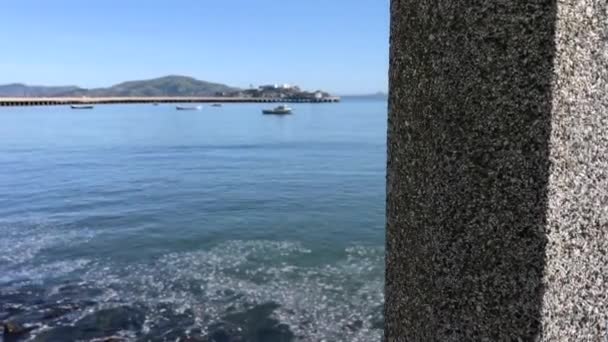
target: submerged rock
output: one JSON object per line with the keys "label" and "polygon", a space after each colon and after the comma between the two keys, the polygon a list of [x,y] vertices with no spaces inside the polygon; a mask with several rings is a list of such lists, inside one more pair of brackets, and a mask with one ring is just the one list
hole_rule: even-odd
{"label": "submerged rock", "polygon": [[383,330],[384,328],[384,313],[383,309],[384,307],[385,306],[381,305],[376,307],[372,316],[371,322],[371,329]]}
{"label": "submerged rock", "polygon": [[137,309],[130,307],[123,306],[115,308],[101,310],[93,313],[79,320],[72,326],[60,326],[43,333],[36,337],[35,341],[61,341],[84,340],[109,341],[115,341],[120,338],[115,335],[120,331],[140,331],[145,319],[145,314]]}
{"label": "submerged rock", "polygon": [[47,307],[45,311],[44,310],[42,319],[45,320],[53,320],[75,311],[79,309],[80,308],[76,305],[72,304],[71,304],[66,305],[52,306]]}
{"label": "submerged rock", "polygon": [[111,336],[109,337],[100,338],[96,339],[93,339],[89,342],[126,342],[128,341],[126,338],[114,336]]}
{"label": "submerged rock", "polygon": [[356,320],[352,322],[348,324],[347,323],[347,328],[352,331],[356,331],[360,330],[363,326],[363,321],[359,320]]}
{"label": "submerged rock", "polygon": [[29,333],[35,327],[25,327],[13,322],[4,322],[2,324],[3,332],[2,336],[4,342],[9,342],[16,341],[20,339]]}
{"label": "submerged rock", "polygon": [[122,330],[133,330],[138,331],[141,327],[145,319],[145,314],[137,309],[130,307],[125,306],[116,308],[101,310],[96,312],[83,318],[76,323],[76,327],[80,327],[89,331],[110,332],[114,332]]}
{"label": "submerged rock", "polygon": [[140,340],[145,341],[197,341],[195,337],[200,336],[200,331],[190,331],[189,328],[193,326],[195,322],[195,316],[192,310],[186,310],[182,312],[175,311],[175,309],[168,305],[161,304],[156,307],[154,311],[162,313],[162,317],[152,320],[154,321],[148,323],[148,328],[149,332]]}
{"label": "submerged rock", "polygon": [[224,316],[220,322],[210,326],[207,341],[212,342],[287,342],[294,340],[294,335],[287,325],[281,323],[270,316],[275,309],[279,307],[276,303],[266,303],[252,308],[242,312],[234,313]]}

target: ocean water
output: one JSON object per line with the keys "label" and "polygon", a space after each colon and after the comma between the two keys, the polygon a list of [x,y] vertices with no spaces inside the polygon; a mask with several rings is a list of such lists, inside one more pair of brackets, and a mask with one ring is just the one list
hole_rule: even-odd
{"label": "ocean water", "polygon": [[19,324],[26,330],[17,339],[37,341],[101,340],[110,337],[120,341],[379,341],[382,334],[386,134],[386,102],[349,100],[338,104],[294,104],[294,116],[263,116],[260,110],[273,104],[227,104],[219,108],[204,106],[203,111],[176,111],[174,105],[98,105],[92,110],[72,110],[67,107],[0,108],[0,320]]}

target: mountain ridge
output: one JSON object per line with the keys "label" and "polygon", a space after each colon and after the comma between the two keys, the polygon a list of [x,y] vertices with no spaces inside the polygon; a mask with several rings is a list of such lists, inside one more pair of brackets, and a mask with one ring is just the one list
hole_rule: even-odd
{"label": "mountain ridge", "polygon": [[0,85],[0,96],[5,97],[79,97],[83,96],[94,97],[125,97],[170,96],[211,96],[221,93],[237,91],[240,89],[223,84],[199,80],[189,76],[173,75],[168,75],[161,77],[143,80],[126,81],[104,88],[93,88],[89,89],[76,86],[50,86],[28,85],[21,83],[13,83]]}

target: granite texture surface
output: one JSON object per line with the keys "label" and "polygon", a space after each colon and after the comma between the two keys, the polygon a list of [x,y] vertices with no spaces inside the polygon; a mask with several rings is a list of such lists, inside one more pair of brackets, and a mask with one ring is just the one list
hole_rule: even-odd
{"label": "granite texture surface", "polygon": [[550,148],[551,169],[549,183],[546,233],[548,240],[546,248],[545,289],[542,315],[543,339],[549,341],[595,341],[608,342],[608,104],[608,2],[604,0],[558,1],[557,8],[555,70]]}
{"label": "granite texture surface", "polygon": [[605,0],[551,1],[502,1],[392,0],[387,188],[387,231],[385,335],[389,341],[528,341],[541,340],[604,341],[606,332],[607,297],[608,191],[607,45],[608,7]]}

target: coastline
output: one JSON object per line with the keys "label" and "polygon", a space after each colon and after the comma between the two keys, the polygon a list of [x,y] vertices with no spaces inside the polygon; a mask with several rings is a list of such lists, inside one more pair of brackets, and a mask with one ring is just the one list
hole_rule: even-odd
{"label": "coastline", "polygon": [[104,104],[134,104],[157,103],[274,103],[278,102],[293,103],[331,103],[340,102],[341,98],[337,96],[324,97],[319,99],[303,98],[277,98],[255,97],[183,97],[164,96],[160,97],[0,97],[0,107],[27,106],[44,106],[67,105]]}

